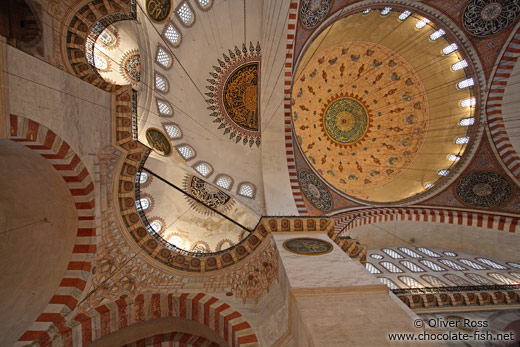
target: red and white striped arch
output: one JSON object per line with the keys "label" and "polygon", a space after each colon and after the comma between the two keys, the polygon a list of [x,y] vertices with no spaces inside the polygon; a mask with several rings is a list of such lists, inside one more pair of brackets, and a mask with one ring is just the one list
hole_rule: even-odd
{"label": "red and white striped arch", "polygon": [[507,132],[502,115],[502,108],[503,96],[509,79],[520,54],[520,26],[513,33],[510,40],[501,56],[493,75],[487,100],[486,109],[488,124],[492,139],[502,160],[516,178],[520,179],[520,157],[513,147]]}
{"label": "red and white striped arch", "polygon": [[78,227],[71,259],[56,292],[46,307],[31,326],[19,339],[16,345],[25,345],[34,341],[40,345],[49,345],[54,331],[61,329],[66,324],[66,316],[75,308],[83,293],[90,275],[91,267],[91,261],[96,251],[96,240],[94,184],[87,169],[81,161],[79,157],[66,142],[49,129],[27,118],[10,115],[10,139],[21,144],[38,153],[44,158],[49,161],[66,183],[75,203],[78,217]]}
{"label": "red and white striped arch", "polygon": [[70,325],[60,331],[61,344],[67,346],[84,346],[104,336],[139,322],[166,317],[177,317],[195,321],[208,327],[217,333],[232,347],[240,346],[247,347],[258,346],[257,336],[250,325],[239,312],[226,303],[207,294],[197,293],[171,294],[159,293],[157,294],[139,294],[134,299],[126,298],[97,307],[86,314],[80,314],[73,318]]}
{"label": "red and white striped arch", "polygon": [[457,211],[431,208],[397,208],[373,208],[343,212],[332,216],[335,220],[335,232],[337,233],[344,229],[347,231],[363,225],[381,223],[391,221],[408,221],[427,222],[442,223],[475,227],[492,229],[501,231],[516,232],[519,219],[515,217],[474,212]]}

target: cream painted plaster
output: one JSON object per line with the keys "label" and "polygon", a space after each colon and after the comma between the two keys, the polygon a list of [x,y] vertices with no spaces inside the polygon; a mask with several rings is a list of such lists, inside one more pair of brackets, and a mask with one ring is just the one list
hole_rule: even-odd
{"label": "cream painted plaster", "polygon": [[460,250],[465,252],[502,258],[511,261],[520,261],[520,234],[466,226],[425,222],[398,221],[364,225],[351,230],[346,234],[358,240],[370,249],[388,246],[403,246],[407,245],[444,248],[451,250]]}
{"label": "cream painted plaster", "polygon": [[0,317],[0,346],[10,346],[15,342],[43,311],[56,291],[70,260],[77,231],[77,215],[73,199],[65,183],[48,161],[24,146],[6,139],[0,139],[0,185],[2,189],[0,204],[0,306],[2,310]]}
{"label": "cream painted plaster", "polygon": [[111,140],[111,132],[110,94],[44,62],[12,47],[7,47],[9,95],[9,113],[33,120],[49,128],[70,145],[72,149],[76,152],[91,174],[96,171],[94,163],[96,155],[99,149],[110,144]]}

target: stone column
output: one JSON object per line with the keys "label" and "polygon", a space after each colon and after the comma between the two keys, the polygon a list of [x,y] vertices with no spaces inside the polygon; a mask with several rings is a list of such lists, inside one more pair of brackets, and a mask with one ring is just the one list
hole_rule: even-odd
{"label": "stone column", "polygon": [[[388,286],[382,284],[358,262],[354,261],[323,232],[274,232],[273,236],[280,255],[281,267],[287,278],[290,307],[289,316],[289,330],[292,330],[292,340],[295,346],[301,347],[308,346],[379,346],[392,344],[387,337],[387,333],[411,332],[420,333],[420,329],[414,329],[413,322],[418,317],[389,292]],[[332,251],[322,255],[310,255],[296,254],[287,249],[290,245],[284,242],[298,238],[314,238],[322,241],[307,241],[318,245],[324,241],[332,246]]]}

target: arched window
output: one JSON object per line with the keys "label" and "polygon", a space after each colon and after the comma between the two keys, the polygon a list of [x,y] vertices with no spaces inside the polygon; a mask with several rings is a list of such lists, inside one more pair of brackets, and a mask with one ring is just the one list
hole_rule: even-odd
{"label": "arched window", "polygon": [[448,280],[452,282],[457,286],[471,286],[472,284],[464,279],[456,275],[452,274],[445,274],[444,277]]}
{"label": "arched window", "polygon": [[366,9],[362,11],[363,16],[364,15],[368,14],[373,10],[369,9]]}
{"label": "arched window", "polygon": [[435,287],[444,287],[448,286],[447,284],[435,276],[429,275],[422,275],[421,278],[422,279],[427,282],[430,286]]}
{"label": "arched window", "polygon": [[170,243],[177,247],[182,249],[189,248],[189,242],[188,242],[180,236],[179,235],[175,235],[175,236],[170,237],[168,241]]}
{"label": "arched window", "polygon": [[210,251],[209,247],[207,243],[203,241],[198,241],[192,246],[191,251],[197,253],[205,253]]}
{"label": "arched window", "polygon": [[379,281],[384,284],[388,286],[391,290],[399,289],[399,287],[391,280],[387,278],[383,277],[378,277]]}
{"label": "arched window", "polygon": [[441,176],[447,176],[449,174],[450,170],[448,169],[442,169],[438,170],[438,175]]}
{"label": "arched window", "polygon": [[458,137],[455,139],[455,143],[460,145],[465,144],[467,144],[469,141],[469,137],[465,136],[467,137]]}
{"label": "arched window", "polygon": [[402,247],[401,247],[397,249],[404,253],[413,258],[422,258],[422,256],[412,250],[408,248]]}
{"label": "arched window", "polygon": [[497,263],[486,258],[477,258],[475,259],[482,263],[491,267],[502,270],[507,269],[506,267]]}
{"label": "arched window", "polygon": [[246,183],[241,183],[238,188],[238,194],[245,197],[250,198],[254,198],[256,189],[255,190],[255,186],[251,183]]}
{"label": "arched window", "polygon": [[168,124],[163,124],[164,129],[168,135],[170,139],[179,139],[182,137],[182,133],[179,127],[176,125],[172,123],[166,123]]}
{"label": "arched window", "polygon": [[473,117],[469,117],[467,118],[463,118],[459,121],[459,125],[462,126],[470,126],[474,124],[474,119]]}
{"label": "arched window", "polygon": [[445,35],[445,31],[443,29],[439,29],[433,33],[429,36],[430,40],[434,41]]}
{"label": "arched window", "polygon": [[365,266],[368,271],[373,274],[380,274],[381,272],[380,270],[376,268],[373,264],[367,262]]}
{"label": "arched window", "polygon": [[470,260],[466,259],[458,259],[458,261],[474,269],[479,270],[485,270],[486,268],[481,265],[474,262]]}
{"label": "arched window", "polygon": [[478,274],[472,273],[467,273],[466,276],[467,277],[473,281],[479,284],[484,285],[493,285],[496,284],[487,278]]}
{"label": "arched window", "polygon": [[458,271],[462,271],[467,270],[467,269],[461,266],[450,260],[445,259],[441,259],[438,261],[445,265],[453,269]]}
{"label": "arched window", "polygon": [[173,62],[173,60],[167,50],[160,45],[159,45],[157,49],[156,60],[157,63],[162,67],[166,69],[170,68]]}
{"label": "arched window", "polygon": [[457,71],[461,69],[465,68],[469,65],[468,64],[466,60],[462,60],[458,62],[453,64],[451,68],[455,71]]}
{"label": "arched window", "polygon": [[456,253],[449,251],[445,251],[442,253],[446,256],[452,257],[456,257],[457,255]]}
{"label": "arched window", "polygon": [[211,166],[208,163],[204,162],[200,162],[193,166],[194,169],[204,177],[209,177],[211,174],[213,170]]}
{"label": "arched window", "polygon": [[233,181],[229,176],[221,174],[216,177],[215,182],[216,185],[227,190],[228,190],[231,188]]}
{"label": "arched window", "polygon": [[403,259],[404,257],[393,250],[391,249],[383,248],[385,249],[381,249],[381,250],[392,258],[395,259]]}
{"label": "arched window", "polygon": [[378,259],[377,260],[383,259],[383,256],[378,254],[371,254],[370,257],[374,259]]}
{"label": "arched window", "polygon": [[399,16],[399,20],[403,21],[407,19],[411,14],[411,12],[406,10],[407,11],[402,12]]}
{"label": "arched window", "polygon": [[457,87],[458,89],[462,89],[470,87],[474,85],[474,81],[473,78],[471,78],[458,82]]}
{"label": "arched window", "polygon": [[198,6],[201,10],[206,11],[210,9],[213,3],[213,0],[196,0],[196,2]]}
{"label": "arched window", "polygon": [[162,223],[161,223],[157,220],[152,220],[154,221],[150,222],[150,227],[157,233],[161,232],[163,228]]}
{"label": "arched window", "polygon": [[171,44],[172,46],[177,47],[180,45],[182,37],[180,33],[172,22],[168,22],[163,32],[163,36],[166,38],[167,42]]}
{"label": "arched window", "polygon": [[156,72],[155,73],[155,89],[160,92],[164,94],[168,92],[169,88],[169,84],[166,78],[160,74]]}
{"label": "arched window", "polygon": [[512,262],[506,262],[507,265],[520,269],[520,264]]}
{"label": "arched window", "polygon": [[423,247],[418,247],[417,250],[431,257],[434,257],[437,258],[441,256],[439,254],[428,249]]}
{"label": "arched window", "polygon": [[425,18],[422,19],[415,25],[417,29],[421,29],[427,25],[430,21],[429,19]]}
{"label": "arched window", "polygon": [[190,146],[185,144],[174,147],[176,148],[176,149],[183,158],[187,161],[192,159],[195,157],[195,153],[194,149]]}
{"label": "arched window", "polygon": [[191,7],[187,1],[182,1],[176,9],[175,12],[178,18],[184,26],[189,27],[193,24],[195,20],[195,16],[193,11]]}
{"label": "arched window", "polygon": [[511,272],[508,274],[518,279],[520,279],[520,273],[516,272]]}
{"label": "arched window", "polygon": [[460,103],[461,108],[462,107],[466,107],[475,106],[476,104],[476,98],[474,97],[471,98],[465,99]]}
{"label": "arched window", "polygon": [[95,54],[94,57],[94,64],[96,69],[101,70],[106,70],[108,67],[108,62],[105,57],[101,56],[102,55]]}
{"label": "arched window", "polygon": [[435,272],[445,271],[447,270],[429,260],[419,260],[419,262]]}
{"label": "arched window", "polygon": [[385,7],[385,8],[381,10],[380,14],[382,15],[380,16],[385,16],[389,14],[391,12],[392,8],[390,7]]}
{"label": "arched window", "polygon": [[448,55],[456,51],[458,48],[457,44],[453,43],[443,49],[443,54]]}
{"label": "arched window", "polygon": [[419,282],[413,278],[409,276],[399,276],[398,279],[408,287],[411,288],[423,288],[424,286]]}
{"label": "arched window", "polygon": [[400,261],[401,264],[411,271],[415,273],[420,272],[424,272],[425,270],[413,263],[405,260],[406,261]]}
{"label": "arched window", "polygon": [[139,182],[140,184],[144,184],[148,181],[149,177],[148,173],[146,172],[141,172],[139,178]]}
{"label": "arched window", "polygon": [[138,203],[136,203],[137,208],[143,210],[141,211],[145,211],[149,209],[151,205],[151,202],[149,198],[141,198]]}
{"label": "arched window", "polygon": [[[454,162],[460,160],[461,156],[459,155],[451,154],[448,156],[448,160]],[[446,253],[445,251],[444,253]]]}
{"label": "arched window", "polygon": [[404,271],[392,263],[388,262],[380,262],[381,267],[382,266],[390,272],[393,273],[401,273]]}
{"label": "arched window", "polygon": [[158,110],[159,116],[165,117],[169,117],[173,116],[173,110],[170,104],[164,100],[156,99],[156,102]]}
{"label": "arched window", "polygon": [[502,274],[498,273],[488,273],[488,277],[489,276],[495,279],[501,283],[501,284],[512,285],[519,284],[520,282],[512,279]]}

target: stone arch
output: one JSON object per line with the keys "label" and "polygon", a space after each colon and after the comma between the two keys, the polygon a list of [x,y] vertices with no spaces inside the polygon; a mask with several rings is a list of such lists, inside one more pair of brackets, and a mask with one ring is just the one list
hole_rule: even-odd
{"label": "stone arch", "polygon": [[212,296],[202,293],[188,293],[178,294],[157,293],[153,294],[139,294],[132,298],[123,298],[95,308],[85,314],[81,313],[74,317],[70,324],[62,328],[56,342],[60,342],[65,345],[84,346],[119,330],[141,322],[168,317],[176,317],[197,322],[209,328],[216,333],[231,346],[258,346],[258,339],[251,325],[244,319],[242,315],[228,304]]}
{"label": "stone arch", "polygon": [[493,72],[489,87],[489,92],[486,103],[486,112],[489,130],[492,139],[498,153],[504,164],[517,179],[520,179],[520,156],[514,148],[509,137],[502,114],[503,99],[507,84],[520,55],[520,52],[517,47],[520,43],[520,24],[512,33],[507,44],[504,45],[504,49],[500,58],[495,65],[496,66]]}
{"label": "stone arch", "polygon": [[47,306],[32,325],[19,339],[20,343],[35,341],[41,345],[49,343],[54,333],[65,324],[67,315],[77,306],[89,279],[92,266],[91,261],[96,252],[95,199],[94,184],[87,169],[79,157],[66,142],[49,129],[42,125],[26,118],[10,115],[10,139],[21,144],[34,151],[50,162],[57,172],[65,181],[73,198],[78,217],[78,228],[71,259],[56,292]]}

